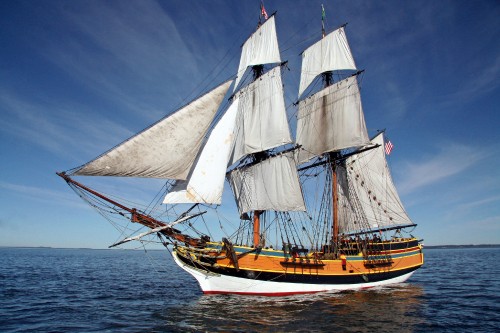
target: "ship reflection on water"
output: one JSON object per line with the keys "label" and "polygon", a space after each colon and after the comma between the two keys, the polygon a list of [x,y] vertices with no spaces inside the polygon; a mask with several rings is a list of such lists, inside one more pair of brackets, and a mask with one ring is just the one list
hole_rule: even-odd
{"label": "ship reflection on water", "polygon": [[288,331],[315,332],[330,330],[336,330],[344,332],[383,332],[388,331],[411,332],[418,330],[418,326],[425,322],[421,315],[423,288],[410,284],[402,284],[396,286],[369,290],[272,298],[268,297],[255,297],[228,295],[201,296],[188,305],[166,309],[155,315],[165,324],[155,329],[169,331],[213,331],[236,332],[277,332]]}

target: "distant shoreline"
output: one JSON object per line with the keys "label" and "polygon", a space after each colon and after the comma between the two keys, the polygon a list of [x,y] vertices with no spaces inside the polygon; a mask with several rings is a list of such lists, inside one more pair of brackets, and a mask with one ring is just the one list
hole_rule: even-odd
{"label": "distant shoreline", "polygon": [[472,248],[500,248],[500,244],[481,244],[477,245],[429,245],[424,245],[424,249],[453,249]]}

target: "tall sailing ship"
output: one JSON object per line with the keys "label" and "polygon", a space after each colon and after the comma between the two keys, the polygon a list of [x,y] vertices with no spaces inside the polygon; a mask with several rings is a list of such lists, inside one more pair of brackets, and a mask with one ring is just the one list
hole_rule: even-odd
{"label": "tall sailing ship", "polygon": [[[78,194],[110,220],[117,216],[128,222],[125,230],[135,230],[110,248],[131,241],[142,241],[153,236],[171,252],[176,263],[197,280],[204,293],[227,293],[261,295],[284,295],[337,290],[361,289],[404,282],[423,264],[422,244],[410,234],[415,226],[404,209],[391,177],[386,158],[389,147],[382,130],[370,139],[367,133],[358,82],[360,73],[355,64],[343,26],[327,34],[323,24],[322,38],[302,52],[302,66],[297,103],[295,141],[291,134],[284,99],[282,72],[287,63],[281,60],[275,24],[275,15],[268,16],[261,5],[261,15],[257,29],[242,46],[239,68],[235,80],[224,82],[205,94],[81,167],[58,173]],[[166,179],[162,210],[131,207],[74,180],[74,176],[109,176],[159,178]],[[225,203],[237,210],[235,232],[229,233],[224,225]],[[222,202],[224,189],[230,187],[236,203]],[[214,241],[211,230],[223,229],[226,236]],[[200,231],[206,225],[208,232]],[[230,102],[221,107],[225,99]]]}

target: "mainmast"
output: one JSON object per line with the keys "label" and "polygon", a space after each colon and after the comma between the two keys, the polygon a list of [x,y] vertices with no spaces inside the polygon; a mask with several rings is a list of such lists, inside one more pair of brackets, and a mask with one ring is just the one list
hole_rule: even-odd
{"label": "mainmast", "polygon": [[338,190],[337,183],[338,185],[337,174],[337,159],[340,157],[340,153],[336,152],[331,154],[330,164],[332,175],[332,238],[334,249],[335,250],[337,249],[339,229],[338,212]]}
{"label": "mainmast", "polygon": [[[337,186],[338,182],[337,177],[337,161],[340,157],[340,152],[333,152],[329,154],[330,158],[330,162],[329,165],[331,170],[332,176],[332,190],[331,188],[332,196],[331,194],[332,202],[332,231],[331,229],[333,248],[333,252],[336,252],[337,248],[338,240],[339,229],[338,212],[338,190]],[[326,88],[333,84],[333,75],[332,71],[327,71],[322,73],[323,87]],[[322,40],[326,37],[325,23],[326,15],[325,10],[323,4],[321,5],[322,11]]]}

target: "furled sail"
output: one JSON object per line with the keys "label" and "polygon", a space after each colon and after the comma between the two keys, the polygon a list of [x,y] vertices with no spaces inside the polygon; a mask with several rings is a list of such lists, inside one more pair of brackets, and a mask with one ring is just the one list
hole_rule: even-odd
{"label": "furled sail", "polygon": [[411,225],[413,224],[403,206],[391,177],[385,156],[383,133],[379,133],[371,142],[378,145],[378,147],[347,158],[344,173],[344,181],[339,183],[340,193],[344,194],[340,200],[339,208],[340,212],[340,232],[348,232],[368,226],[359,219],[365,220],[371,229],[376,229],[397,226]]}
{"label": "furled sail", "polygon": [[221,203],[223,188],[227,166],[234,140],[234,134],[235,122],[238,109],[239,99],[235,99],[231,105],[212,131],[197,160],[194,167],[187,180],[178,180],[172,189],[166,196],[163,203],[196,203],[219,204]]}
{"label": "furled sail", "polygon": [[337,70],[356,70],[356,67],[343,27],[340,28],[332,32],[304,51],[302,55],[302,63],[301,78],[299,88],[299,97],[315,78],[317,76],[323,72]]}
{"label": "furled sail", "polygon": [[354,147],[359,147],[370,143],[364,118],[359,89],[356,76],[352,76],[322,90],[299,103],[297,130],[297,143],[302,146],[298,153],[298,162],[303,163],[316,156],[328,152]]}
{"label": "furled sail", "polygon": [[247,67],[249,66],[281,62],[274,17],[274,14],[252,34],[242,47],[241,57],[236,80],[235,81],[234,89],[236,89]]}
{"label": "furled sail", "polygon": [[230,165],[243,156],[280,146],[292,142],[290,131],[288,124],[283,94],[283,87],[281,76],[280,66],[277,66],[260,77],[255,81],[241,90],[236,95],[240,100],[236,129],[236,139]]}
{"label": "furled sail", "polygon": [[186,179],[211,123],[232,81],[224,83],[172,114],[162,119],[153,125],[83,166],[72,174],[76,175],[137,177]]}
{"label": "furled sail", "polygon": [[253,165],[233,170],[228,176],[237,204],[240,214],[255,210],[296,211],[306,211],[295,162],[292,153],[285,153],[280,155],[270,158]]}

